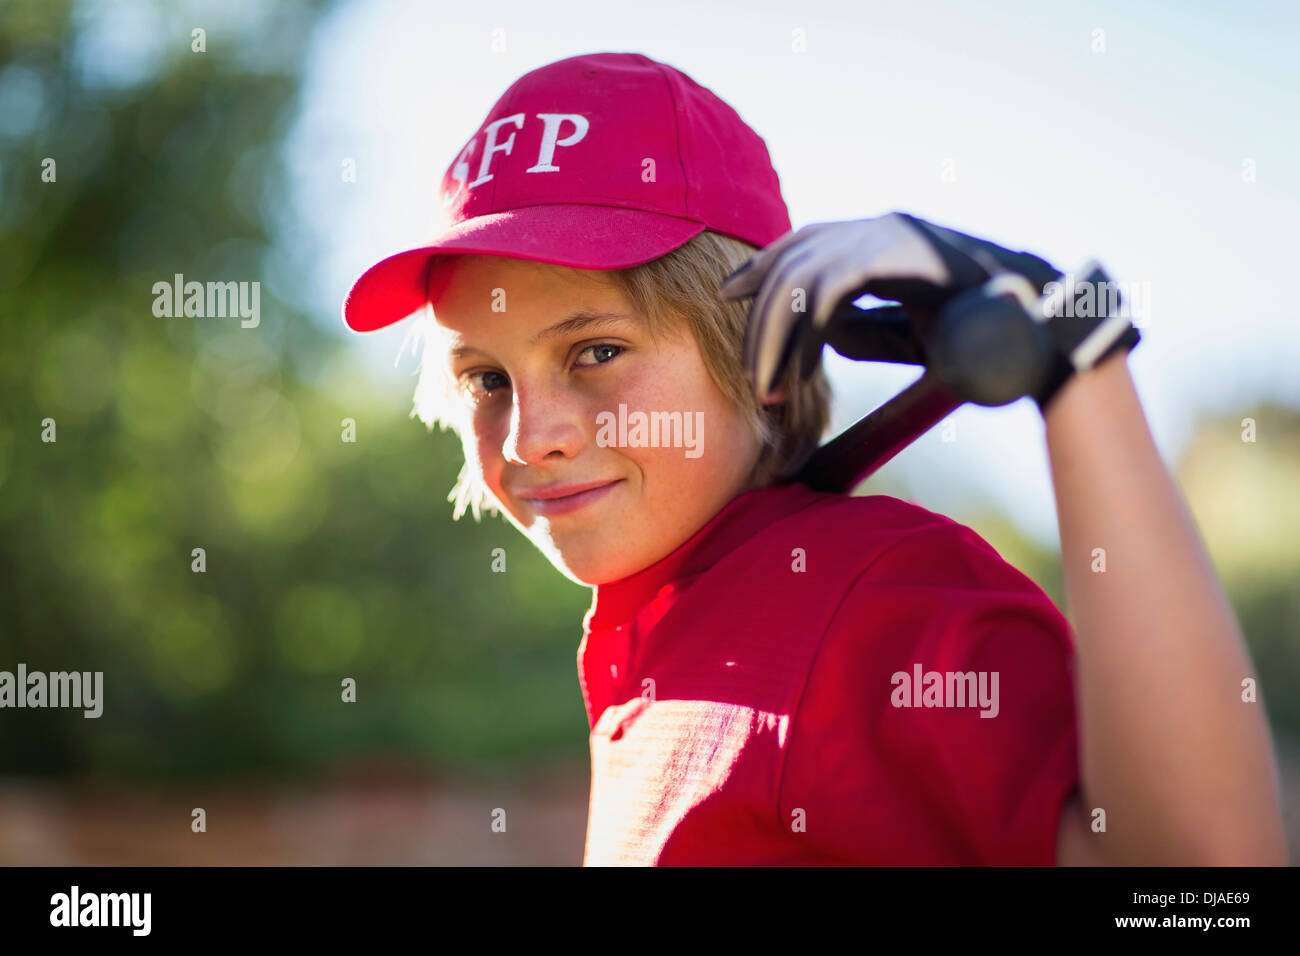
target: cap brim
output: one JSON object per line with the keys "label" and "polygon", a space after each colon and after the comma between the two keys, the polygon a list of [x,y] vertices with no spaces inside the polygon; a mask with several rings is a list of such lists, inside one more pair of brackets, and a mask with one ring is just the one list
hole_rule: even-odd
{"label": "cap brim", "polygon": [[481,254],[502,256],[576,268],[607,270],[639,265],[664,255],[703,232],[706,226],[697,221],[635,209],[585,204],[554,204],[525,207],[479,217],[457,224],[428,245],[394,254],[373,265],[354,283],[343,304],[344,321],[355,332],[376,331],[420,311],[427,304],[429,271],[433,259],[440,254]]}

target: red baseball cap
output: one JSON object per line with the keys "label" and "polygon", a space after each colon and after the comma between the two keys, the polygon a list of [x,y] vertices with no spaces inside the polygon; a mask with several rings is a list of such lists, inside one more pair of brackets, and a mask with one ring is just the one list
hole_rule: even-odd
{"label": "red baseball cap", "polygon": [[343,305],[344,320],[357,333],[378,330],[419,311],[427,304],[430,269],[438,253],[489,254],[585,269],[608,270],[640,265],[676,249],[707,228],[762,248],[791,230],[788,212],[764,141],[723,100],[679,70],[636,53],[605,53],[569,57],[528,72],[507,89],[443,176],[439,196],[450,227],[428,244],[393,255],[370,267],[354,284]]}

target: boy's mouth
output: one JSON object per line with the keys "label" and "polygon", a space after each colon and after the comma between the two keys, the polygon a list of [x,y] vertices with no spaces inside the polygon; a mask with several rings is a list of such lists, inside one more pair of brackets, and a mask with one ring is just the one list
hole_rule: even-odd
{"label": "boy's mouth", "polygon": [[531,508],[539,514],[545,516],[566,514],[584,507],[602,498],[625,479],[616,479],[611,481],[600,481],[569,485],[558,485],[539,488],[519,493],[518,497],[527,502]]}

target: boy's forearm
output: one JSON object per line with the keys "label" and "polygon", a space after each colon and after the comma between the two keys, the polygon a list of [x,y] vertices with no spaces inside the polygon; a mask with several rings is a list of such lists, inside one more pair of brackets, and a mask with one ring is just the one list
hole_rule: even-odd
{"label": "boy's forearm", "polygon": [[1105,809],[1107,831],[1095,834],[1104,862],[1114,864],[1286,864],[1286,855],[1272,743],[1262,702],[1242,702],[1243,679],[1256,677],[1236,621],[1185,504],[1153,442],[1122,354],[1067,383],[1046,414],[1047,440],[1057,504],[1066,592],[1077,645],[1076,675],[1084,810]]}

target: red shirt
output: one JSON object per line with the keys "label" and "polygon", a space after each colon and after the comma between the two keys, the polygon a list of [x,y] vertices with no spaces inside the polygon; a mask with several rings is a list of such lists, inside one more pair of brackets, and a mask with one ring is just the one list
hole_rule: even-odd
{"label": "red shirt", "polygon": [[[1068,623],[1047,596],[972,530],[945,517],[889,496],[850,497],[791,483],[738,495],[674,553],[627,578],[595,588],[578,655],[579,676],[591,728],[592,781],[584,865],[1053,865],[1061,806],[1078,784],[1072,642]],[[950,677],[969,672],[969,684]]]}

